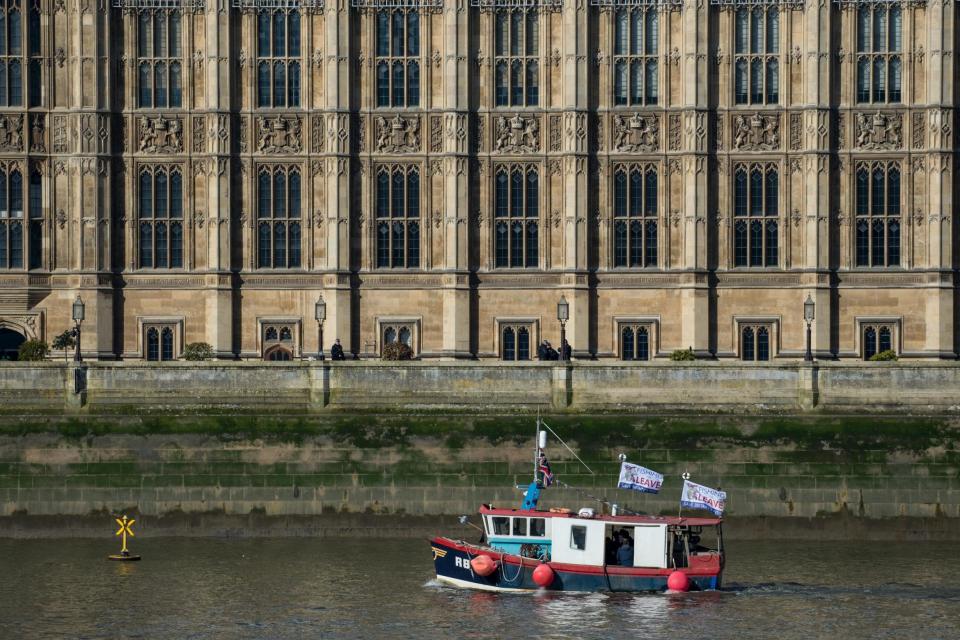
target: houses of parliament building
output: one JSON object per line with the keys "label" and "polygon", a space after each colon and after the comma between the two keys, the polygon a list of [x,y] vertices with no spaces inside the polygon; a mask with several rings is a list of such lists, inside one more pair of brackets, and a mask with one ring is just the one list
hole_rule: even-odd
{"label": "houses of parliament building", "polygon": [[85,306],[82,355],[89,360],[171,360],[190,342],[208,342],[220,359],[297,360],[319,352],[315,302],[325,301],[325,350],[338,337],[349,356],[376,357],[388,342],[405,341],[419,358],[532,359],[542,339],[559,345],[558,301],[570,305],[565,331],[575,358],[652,360],[689,347],[701,358],[768,360],[803,357],[806,346],[805,300],[814,303],[811,345],[816,358],[863,359],[890,349],[902,358],[957,358],[960,285],[956,216],[958,4],[946,0],[0,0],[0,338],[47,340],[73,326],[70,307],[79,295]]}

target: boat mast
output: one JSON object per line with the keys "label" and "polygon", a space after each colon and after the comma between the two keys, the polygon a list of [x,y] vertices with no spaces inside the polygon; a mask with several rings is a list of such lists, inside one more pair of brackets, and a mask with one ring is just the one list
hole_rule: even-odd
{"label": "boat mast", "polygon": [[538,480],[540,451],[540,414],[538,409],[536,424],[535,442],[535,446],[533,464],[533,481],[535,484]]}

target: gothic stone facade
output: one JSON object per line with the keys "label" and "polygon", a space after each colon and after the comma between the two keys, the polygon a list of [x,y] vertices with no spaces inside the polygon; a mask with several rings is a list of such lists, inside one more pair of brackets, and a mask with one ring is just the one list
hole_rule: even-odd
{"label": "gothic stone facade", "polygon": [[71,303],[79,293],[86,304],[83,350],[88,359],[176,359],[187,342],[208,341],[220,357],[297,359],[318,351],[314,304],[321,294],[327,305],[326,343],[338,336],[349,354],[374,355],[390,340],[406,340],[420,357],[524,359],[543,337],[559,343],[556,304],[562,295],[571,305],[566,331],[576,357],[655,358],[689,346],[700,356],[752,359],[800,357],[805,346],[804,299],[816,302],[811,345],[819,357],[860,358],[887,347],[913,359],[957,356],[958,292],[955,164],[957,7],[951,0],[880,1],[406,0],[5,0],[0,52],[0,328],[47,341],[71,325]]}

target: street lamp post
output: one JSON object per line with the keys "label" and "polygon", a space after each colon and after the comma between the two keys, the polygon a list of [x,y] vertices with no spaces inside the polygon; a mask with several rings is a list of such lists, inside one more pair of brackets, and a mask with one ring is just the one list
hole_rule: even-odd
{"label": "street lamp post", "polygon": [[85,305],[78,294],[72,306],[72,318],[75,323],[75,331],[76,335],[74,361],[78,362],[82,361],[81,350],[81,324],[85,317]]}
{"label": "street lamp post", "polygon": [[806,323],[806,351],[804,360],[808,362],[813,362],[813,357],[811,349],[811,324],[815,317],[815,303],[809,293],[804,303],[804,319]]}
{"label": "street lamp post", "polygon": [[557,305],[557,317],[560,323],[561,327],[560,354],[561,360],[569,360],[569,353],[566,347],[565,330],[565,324],[569,317],[569,305],[564,296],[561,296],[561,298]]}
{"label": "street lamp post", "polygon": [[315,304],[315,318],[318,324],[318,360],[323,361],[325,358],[323,348],[323,323],[326,317],[326,304],[321,294]]}

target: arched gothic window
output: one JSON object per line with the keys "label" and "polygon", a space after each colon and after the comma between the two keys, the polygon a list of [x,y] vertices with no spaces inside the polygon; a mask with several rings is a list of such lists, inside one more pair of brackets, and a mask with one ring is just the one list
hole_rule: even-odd
{"label": "arched gothic window", "polygon": [[176,359],[176,347],[175,328],[169,325],[154,325],[145,327],[144,339],[145,349],[145,356],[148,361],[171,361]]}
{"label": "arched gothic window", "polygon": [[537,106],[539,102],[539,32],[538,7],[524,6],[496,9],[494,13],[494,100],[496,106]]}
{"label": "arched gothic window", "polygon": [[901,178],[899,164],[894,162],[862,163],[857,166],[855,182],[856,217],[855,240],[856,266],[887,267],[900,265],[901,230],[900,209],[901,194],[900,189]]}
{"label": "arched gothic window", "polygon": [[257,264],[259,268],[300,268],[302,231],[301,222],[301,173],[297,166],[260,166],[257,182]]}
{"label": "arched gothic window", "polygon": [[375,62],[376,98],[378,107],[415,107],[420,105],[420,14],[416,8],[396,9],[382,9],[376,12],[376,58]]}
{"label": "arched gothic window", "polygon": [[741,325],[740,330],[740,352],[741,360],[748,361],[769,361],[771,357],[771,330],[769,325],[763,324],[752,324],[750,325]]}
{"label": "arched gothic window", "polygon": [[734,15],[734,39],[735,43],[734,64],[734,74],[735,100],[736,104],[775,104],[779,102],[779,9],[775,6],[757,6],[752,8],[742,7],[737,9]]}
{"label": "arched gothic window", "polygon": [[537,268],[539,259],[538,243],[539,239],[539,174],[537,168],[531,165],[498,166],[494,175],[494,244],[495,266],[501,268]]}
{"label": "arched gothic window", "polygon": [[265,324],[262,328],[262,350],[264,360],[273,361],[288,361],[293,358],[293,354],[296,348],[293,326],[285,324]]}
{"label": "arched gothic window", "polygon": [[622,7],[612,12],[613,27],[613,101],[616,106],[633,105],[656,105],[658,101],[658,69],[660,18],[658,5],[652,4],[648,6]]}
{"label": "arched gothic window", "polygon": [[734,217],[733,250],[735,267],[776,267],[778,263],[779,234],[778,213],[779,192],[778,171],[774,165],[755,165],[750,166],[742,165],[737,166],[734,172]]}
{"label": "arched gothic window", "polygon": [[894,350],[893,329],[891,325],[883,324],[866,324],[861,327],[863,359],[868,360],[878,353]]}
{"label": "arched gothic window", "polygon": [[614,215],[613,252],[615,267],[657,267],[658,233],[658,177],[656,167],[652,165],[619,165],[614,169],[613,188]]}
{"label": "arched gothic window", "polygon": [[420,182],[419,168],[412,166],[397,165],[381,167],[377,172],[376,193],[376,264],[378,268],[418,268],[420,264],[419,256],[420,242],[420,222],[419,218]]}
{"label": "arched gothic window", "polygon": [[501,350],[501,359],[507,361],[526,361],[530,360],[530,348],[532,329],[531,325],[527,324],[513,324],[504,324],[500,326]]}
{"label": "arched gothic window", "polygon": [[257,106],[263,108],[298,107],[301,100],[301,15],[299,9],[290,6],[285,2],[285,8],[261,8],[257,14]]}
{"label": "arched gothic window", "polygon": [[[8,166],[0,166],[0,270],[7,269],[23,269],[25,241],[24,224],[24,183],[21,171],[15,163]],[[39,245],[40,238],[31,238],[31,245],[35,242]]]}
{"label": "arched gothic window", "polygon": [[139,108],[180,108],[182,104],[183,53],[182,48],[182,13],[180,9],[140,9],[137,14],[137,70],[138,104]]}
{"label": "arched gothic window", "polygon": [[[24,84],[25,68],[29,76],[29,106],[39,106],[42,81],[42,72],[40,16],[40,3],[31,3],[24,0],[0,0],[0,107],[24,106]],[[24,7],[28,7],[26,11],[26,20],[24,20]],[[25,38],[27,46],[23,47]]]}
{"label": "arched gothic window", "polygon": [[859,5],[857,9],[856,27],[857,45],[857,103],[894,103],[902,101],[902,51],[903,9],[898,3],[878,2]]}
{"label": "arched gothic window", "polygon": [[623,324],[620,329],[620,351],[621,359],[629,361],[635,360],[646,361],[650,359],[650,342],[651,332],[648,324]]}
{"label": "arched gothic window", "polygon": [[179,167],[154,166],[141,168],[138,182],[139,258],[138,263],[140,268],[151,269],[183,268],[184,229],[183,224],[183,177]]}

